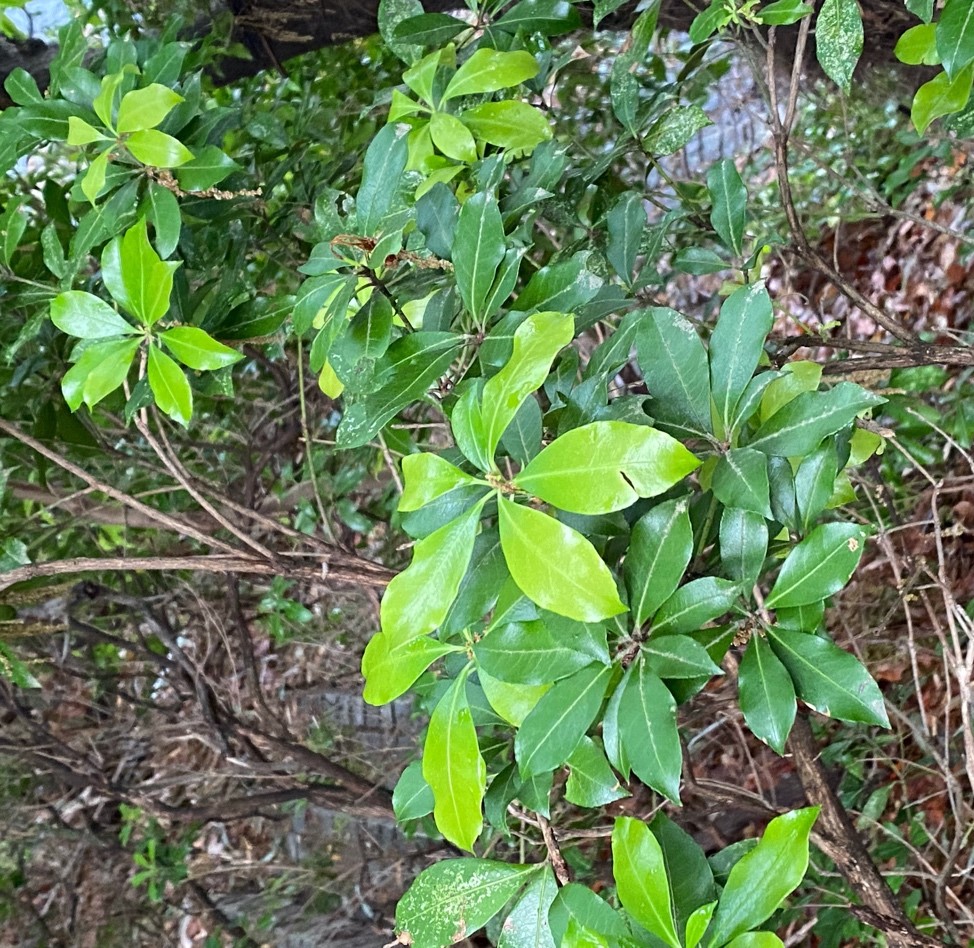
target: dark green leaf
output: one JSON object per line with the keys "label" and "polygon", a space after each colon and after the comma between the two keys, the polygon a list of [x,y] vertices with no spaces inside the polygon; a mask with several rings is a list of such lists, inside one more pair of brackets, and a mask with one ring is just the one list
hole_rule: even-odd
{"label": "dark green leaf", "polygon": [[608,237],[606,256],[613,268],[626,284],[631,284],[637,255],[640,247],[641,239],[646,222],[646,212],[642,198],[638,193],[630,191],[622,195],[613,206],[606,218]]}
{"label": "dark green leaf", "polygon": [[194,157],[180,166],[176,172],[177,179],[181,188],[187,191],[202,191],[217,185],[232,173],[241,170],[241,166],[215,145],[207,145],[197,151]]}
{"label": "dark green leaf", "polygon": [[653,620],[652,635],[679,634],[696,631],[706,623],[728,612],[736,601],[740,591],[738,584],[730,580],[707,576],[693,580],[680,588],[663,603]]}
{"label": "dark green leaf", "polygon": [[967,0],[947,0],[936,26],[936,37],[937,49],[947,75],[952,79],[974,60],[974,6]]}
{"label": "dark green leaf", "polygon": [[558,890],[554,875],[549,866],[544,866],[530,882],[503,922],[497,942],[497,948],[555,948],[548,920],[549,909]]}
{"label": "dark green leaf", "polygon": [[712,872],[703,851],[693,838],[660,810],[648,826],[660,845],[671,890],[672,905],[678,933],[684,931],[689,918],[695,910],[715,899],[717,894]]}
{"label": "dark green leaf", "polygon": [[470,28],[469,24],[445,13],[425,13],[415,16],[408,17],[398,22],[394,30],[394,37],[404,43],[426,47],[435,47],[445,44],[461,32]]}
{"label": "dark green leaf", "polygon": [[757,581],[768,550],[769,533],[766,521],[762,515],[728,506],[721,515],[719,539],[721,561],[729,578],[740,584],[743,589],[750,590]]}
{"label": "dark green leaf", "polygon": [[809,604],[827,598],[845,586],[858,564],[863,552],[865,533],[859,525],[850,523],[830,523],[819,526],[788,554],[777,579],[765,603],[770,608],[781,606],[789,607]]}
{"label": "dark green leaf", "polygon": [[[817,59],[823,70],[846,94],[850,91],[851,79],[863,48],[864,40],[862,19],[857,0],[825,0],[817,16],[815,30]],[[959,0],[961,5],[966,0]]]}
{"label": "dark green leaf", "polygon": [[720,457],[714,470],[711,487],[716,498],[726,507],[735,507],[757,513],[768,519],[772,518],[768,472],[768,460],[766,455],[751,448],[735,448]]}
{"label": "dark green leaf", "polygon": [[743,252],[743,242],[747,197],[746,189],[734,163],[727,158],[715,163],[710,169],[707,176],[707,184],[712,207],[710,219],[712,225],[726,247],[739,257]]}
{"label": "dark green leaf", "polygon": [[659,677],[665,679],[682,679],[723,674],[720,667],[713,663],[704,647],[690,637],[682,635],[666,635],[654,637],[642,645],[641,652],[650,670]]}
{"label": "dark green leaf", "polygon": [[785,744],[795,718],[796,710],[795,690],[790,676],[761,634],[754,633],[740,664],[739,673],[740,707],[749,728],[754,735],[766,743],[779,754],[785,754]]}
{"label": "dark green leaf", "polygon": [[408,156],[407,135],[410,130],[407,124],[390,124],[383,127],[371,141],[365,155],[362,181],[356,197],[357,232],[367,237],[376,234],[383,219],[396,203]]}
{"label": "dark green leaf", "polygon": [[630,795],[620,785],[618,779],[612,771],[602,749],[598,743],[589,737],[584,737],[579,745],[567,760],[570,771],[565,790],[565,799],[578,806],[590,808],[599,807]]}
{"label": "dark green leaf", "polygon": [[414,760],[406,767],[397,783],[392,796],[392,803],[396,818],[400,822],[421,818],[431,813],[434,805],[433,791],[422,776],[422,760]]}

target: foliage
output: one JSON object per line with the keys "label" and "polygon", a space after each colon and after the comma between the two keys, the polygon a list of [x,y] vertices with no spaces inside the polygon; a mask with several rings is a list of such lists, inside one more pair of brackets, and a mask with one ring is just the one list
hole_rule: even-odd
{"label": "foliage", "polygon": [[[617,172],[622,158],[637,154],[655,169],[711,121],[685,93],[709,68],[705,46],[733,28],[814,23],[820,67],[847,94],[864,40],[855,0],[731,4],[713,0],[690,28],[695,48],[674,77],[651,49],[660,3],[648,3],[607,68],[611,137],[600,155],[572,147],[570,121],[559,124],[553,103],[576,58],[556,38],[580,27],[574,4],[552,0],[484,4],[469,18],[423,12],[419,4],[382,4],[381,32],[405,66],[400,80],[368,72],[386,109],[357,125],[349,116],[337,146],[316,137],[314,92],[284,85],[257,115],[233,93],[209,91],[201,71],[209,56],[178,39],[174,24],[156,38],[114,38],[93,62],[80,23],[65,27],[45,95],[22,69],[6,79],[13,106],[0,116],[0,164],[6,170],[43,148],[78,167],[9,203],[0,219],[0,257],[18,326],[4,329],[4,387],[44,400],[30,414],[36,435],[70,440],[97,456],[99,434],[122,419],[148,439],[158,411],[186,429],[217,417],[244,381],[278,358],[303,358],[337,411],[330,424],[343,457],[326,486],[346,521],[367,516],[346,502],[354,481],[392,452],[401,456],[401,491],[393,521],[413,542],[409,563],[389,582],[362,664],[367,702],[382,705],[410,693],[430,715],[421,758],[402,773],[392,804],[406,825],[424,820],[465,856],[436,863],[415,879],[396,912],[399,941],[422,948],[453,944],[504,914],[497,945],[780,946],[773,918],[805,875],[816,806],[773,818],[758,841],[707,855],[661,811],[652,821],[614,816],[609,887],[572,884],[547,822],[560,804],[599,812],[642,786],[678,806],[685,774],[679,715],[739,651],[739,708],[753,736],[784,755],[800,703],[831,719],[888,728],[884,696],[860,659],[831,641],[824,610],[856,571],[872,529],[839,508],[855,496],[850,475],[882,446],[870,418],[887,400],[850,381],[831,382],[812,361],[771,362],[774,304],[761,274],[770,232],[733,160],[713,160],[702,181],[674,185],[666,212],[648,221],[646,195]],[[931,7],[896,49],[903,62],[944,66],[915,96],[912,119],[920,133],[945,115],[963,132],[974,67],[974,28],[965,0],[948,0],[935,24]],[[155,819],[135,838],[131,810],[123,831],[151,900],[187,877],[188,838],[167,844]],[[728,275],[712,327],[657,301],[667,253],[683,273]],[[274,640],[313,617],[278,575],[258,604]],[[512,805],[550,832],[517,861],[503,844]],[[21,688],[41,683],[1,640],[0,671]],[[5,552],[4,570],[25,564],[28,548]],[[307,458],[312,483],[332,458]],[[297,529],[325,528],[322,510]]]}

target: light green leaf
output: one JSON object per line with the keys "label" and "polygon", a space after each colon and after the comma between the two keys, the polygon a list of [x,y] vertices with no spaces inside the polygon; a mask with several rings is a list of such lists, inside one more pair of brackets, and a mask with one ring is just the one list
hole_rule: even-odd
{"label": "light green leaf", "polygon": [[683,148],[697,132],[713,123],[698,105],[674,107],[654,122],[643,139],[643,147],[646,152],[660,157],[669,155]]}
{"label": "light green leaf", "polygon": [[553,134],[549,122],[544,113],[524,102],[510,100],[501,102],[487,103],[466,110],[459,115],[460,122],[467,126],[477,139],[499,147],[522,151],[528,153],[543,141],[550,140]]}
{"label": "light green leaf", "polygon": [[448,84],[443,96],[444,101],[460,96],[492,92],[517,85],[536,76],[540,68],[533,56],[525,51],[507,52],[481,47],[458,69]]}
{"label": "light green leaf", "polygon": [[16,252],[27,225],[27,217],[21,210],[26,196],[17,197],[11,196],[0,218],[0,258],[5,266],[9,266],[13,256]]}
{"label": "light green leaf", "polygon": [[453,683],[435,707],[430,719],[423,755],[423,776],[434,793],[434,818],[438,828],[445,838],[460,848],[470,851],[482,828],[482,803],[486,785],[486,766],[481,755],[466,693],[466,681],[470,669],[469,665]]}
{"label": "light green leaf", "polygon": [[782,407],[803,392],[814,392],[818,390],[821,380],[822,368],[820,364],[804,360],[787,363],[782,369],[781,374],[769,384],[762,394],[759,415],[761,423],[765,422]]}
{"label": "light green leaf", "polygon": [[593,664],[556,683],[541,698],[519,728],[515,740],[515,754],[522,779],[550,771],[564,763],[579,744],[599,710],[612,672],[611,665]]}
{"label": "light green leaf", "polygon": [[497,269],[505,255],[505,238],[503,224],[497,201],[493,196],[483,192],[479,192],[469,197],[460,211],[452,250],[457,286],[465,307],[474,319],[480,321],[485,318],[485,302],[492,286]]}
{"label": "light green leaf", "polygon": [[558,890],[554,874],[546,864],[528,885],[502,924],[496,948],[556,948],[548,921],[548,912]]}
{"label": "light green leaf", "polygon": [[825,392],[807,391],[798,395],[778,410],[759,427],[748,445],[766,454],[787,457],[802,457],[814,451],[824,439],[852,423],[855,417],[867,409],[884,403],[885,399],[870,393],[853,383],[842,382]]}
{"label": "light green leaf", "polygon": [[105,185],[109,160],[109,150],[105,150],[92,159],[81,183],[82,192],[93,206]]}
{"label": "light green leaf", "polygon": [[393,809],[397,820],[401,823],[409,820],[418,819],[431,813],[434,806],[433,792],[422,776],[422,759],[412,761],[405,769],[397,782],[392,798]]}
{"label": "light green leaf", "polygon": [[362,661],[362,672],[366,682],[363,696],[367,703],[375,705],[385,704],[404,694],[427,668],[438,658],[454,651],[462,651],[461,647],[440,642],[424,637],[393,643],[386,634],[379,632],[373,636],[365,650]]}
{"label": "light green leaf", "polygon": [[550,688],[551,684],[515,684],[492,677],[478,666],[478,680],[491,707],[503,720],[516,727],[520,727],[524,720],[535,707],[540,699]]}
{"label": "light green leaf", "polygon": [[730,22],[731,14],[727,7],[726,0],[711,0],[711,4],[695,17],[690,27],[689,34],[691,41],[695,44],[701,43]]}
{"label": "light green leaf", "polygon": [[947,75],[952,79],[974,61],[974,5],[968,0],[947,0],[936,26],[936,46]]}
{"label": "light green leaf", "polygon": [[97,115],[108,128],[114,129],[113,114],[115,96],[126,75],[137,70],[133,65],[126,65],[122,70],[102,77],[100,92],[92,101],[92,107]]}
{"label": "light green leaf", "polygon": [[70,335],[84,339],[97,339],[126,334],[135,334],[140,331],[130,324],[109,305],[94,295],[81,291],[72,290],[60,294],[51,301],[51,319],[55,326]]}
{"label": "light green leaf", "polygon": [[696,330],[682,315],[671,309],[656,307],[632,315],[639,320],[636,341],[639,364],[651,396],[653,413],[659,426],[664,422],[682,432],[705,434],[712,432],[710,378],[706,351]]}
{"label": "light green leaf", "polygon": [[779,26],[790,25],[813,13],[813,7],[808,3],[797,0],[777,0],[759,9],[757,17],[758,21],[767,26]]}
{"label": "light green leaf", "polygon": [[735,507],[761,514],[767,519],[772,519],[768,473],[768,460],[766,455],[752,448],[735,448],[720,457],[714,469],[711,486],[715,497],[726,507]]}
{"label": "light green leaf", "polygon": [[[508,569],[521,591],[539,605],[555,613],[584,622],[594,622],[627,611],[618,596],[612,574],[589,541],[579,533],[539,511],[519,505],[503,497],[498,497],[498,505],[501,542]],[[558,556],[548,556],[547,551],[558,550]]]}
{"label": "light green leaf", "polygon": [[380,614],[382,631],[389,637],[389,647],[428,635],[441,624],[455,598],[471,557],[484,499],[461,516],[451,521],[416,544],[410,565],[390,582],[382,599]]}
{"label": "light green leaf", "polygon": [[182,369],[156,346],[149,347],[148,360],[148,382],[158,408],[186,428],[192,416],[193,404],[191,388]]}
{"label": "light green leaf", "polygon": [[600,514],[625,509],[641,497],[651,497],[663,493],[699,466],[701,462],[674,438],[651,427],[618,421],[601,421],[567,431],[545,448],[513,479],[516,486],[561,509],[580,514]]}
{"label": "light green leaf", "polygon": [[780,938],[774,933],[765,931],[743,933],[728,944],[727,948],[784,948],[784,944]]}
{"label": "light green leaf", "polygon": [[712,207],[710,219],[712,225],[726,247],[739,257],[743,252],[743,239],[747,199],[747,191],[733,161],[724,159],[711,166],[707,176],[707,185]]}
{"label": "light green leaf", "polygon": [[616,800],[629,796],[628,792],[621,787],[618,779],[612,770],[601,748],[592,738],[583,737],[582,741],[567,760],[570,771],[565,790],[565,799],[577,806],[592,808],[603,806]]}
{"label": "light green leaf", "polygon": [[500,911],[539,869],[537,865],[526,866],[474,858],[441,860],[425,870],[415,880],[396,907],[396,930],[400,941],[415,948],[442,948],[475,933]]}
{"label": "light green leaf", "polygon": [[882,695],[876,683],[856,658],[821,636],[772,627],[768,631],[772,647],[793,680],[797,694],[803,701],[821,714],[846,721],[890,727]]}
{"label": "light green leaf", "polygon": [[736,601],[740,591],[736,582],[715,577],[707,576],[693,580],[681,587],[663,603],[652,622],[652,636],[668,634],[682,634],[699,630],[706,623],[728,612]]}
{"label": "light green leaf", "polygon": [[138,131],[156,128],[176,105],[183,101],[183,97],[172,90],[158,83],[154,83],[144,88],[130,91],[123,97],[119,106],[116,129],[120,135]]}
{"label": "light green leaf", "polygon": [[515,331],[512,357],[503,368],[485,383],[479,409],[483,454],[485,459],[492,463],[498,442],[526,398],[542,385],[558,352],[571,341],[574,327],[572,316],[563,313],[544,312],[530,315]]}
{"label": "light green leaf", "polygon": [[146,129],[134,132],[126,139],[126,145],[130,153],[142,164],[167,169],[176,168],[191,160],[195,155],[177,139],[156,129]]}
{"label": "light green leaf", "polygon": [[612,836],[613,873],[620,902],[629,914],[644,928],[673,948],[682,948],[676,930],[670,895],[670,886],[660,845],[646,824],[636,819],[621,817],[616,819]]}
{"label": "light green leaf", "polygon": [[120,238],[116,238],[107,245],[102,257],[102,274],[105,285],[117,303],[149,327],[168,312],[173,282],[173,275],[180,262],[163,262],[148,240],[146,221],[142,219]]}
{"label": "light green leaf", "polygon": [[709,925],[718,903],[713,901],[699,907],[688,918],[685,929],[685,940],[686,948],[696,948]]}
{"label": "light green leaf", "polygon": [[[623,756],[639,779],[675,803],[680,803],[679,791],[682,768],[682,752],[676,720],[676,703],[671,693],[658,676],[652,672],[641,655],[631,667],[632,671],[620,687],[624,689],[619,700],[618,711],[618,739],[623,751]],[[610,743],[606,737],[607,751]]]}
{"label": "light green leaf", "polygon": [[75,412],[83,402],[90,408],[120,386],[127,375],[133,358],[140,344],[140,340],[122,339],[114,339],[87,346],[77,361],[64,375],[61,382],[62,393],[70,409]]}
{"label": "light green leaf", "polygon": [[193,369],[204,371],[216,369],[231,365],[243,358],[242,354],[212,338],[208,333],[196,327],[178,326],[162,332],[159,337],[176,358],[185,365]]}
{"label": "light green leaf", "polygon": [[111,139],[82,119],[72,115],[68,117],[68,130],[67,145],[80,146],[98,141],[110,141]]}
{"label": "light green leaf", "polygon": [[898,40],[894,49],[894,54],[901,62],[911,65],[940,65],[940,55],[937,50],[936,33],[937,25],[930,23],[924,23],[908,29]]}
{"label": "light green leaf", "polygon": [[974,63],[959,72],[953,79],[949,78],[946,72],[942,72],[920,87],[915,94],[911,111],[911,120],[918,131],[922,134],[933,121],[939,117],[961,111],[969,101],[974,80]]}
{"label": "light green leaf", "polygon": [[792,679],[761,634],[754,633],[741,661],[739,671],[739,685],[740,707],[749,728],[754,735],[767,744],[780,755],[785,754],[785,744],[796,716],[796,697]]}
{"label": "light green leaf", "polygon": [[459,486],[480,483],[477,479],[463,472],[436,454],[424,452],[406,456],[402,462],[404,488],[398,506],[399,511],[410,511],[419,509],[442,495]]}
{"label": "light green leaf", "polygon": [[624,565],[624,576],[629,594],[630,612],[637,627],[643,625],[676,590],[692,555],[693,539],[687,500],[680,498],[659,504],[643,516],[633,527],[629,548]]}
{"label": "light green leaf", "polygon": [[788,554],[777,579],[766,601],[767,608],[800,606],[816,602],[834,594],[845,586],[858,564],[864,550],[865,534],[860,525],[849,523],[828,523],[816,528]]}
{"label": "light green leaf", "polygon": [[849,94],[852,75],[863,49],[863,25],[857,0],[825,0],[817,16],[815,27],[817,59],[823,70],[845,93]]}
{"label": "light green leaf", "polygon": [[707,942],[707,946],[720,946],[764,922],[802,881],[808,864],[808,837],[819,811],[819,807],[810,807],[785,814],[772,820],[757,845],[741,858],[732,869],[721,895]]}
{"label": "light green leaf", "polygon": [[430,117],[430,132],[433,142],[437,149],[449,158],[466,163],[471,164],[477,160],[477,149],[473,136],[467,126],[454,115],[436,110]]}
{"label": "light green leaf", "polygon": [[773,318],[772,304],[763,281],[741,287],[729,296],[722,306],[716,327],[710,341],[709,356],[711,387],[718,417],[727,431],[732,425],[737,404],[751,379],[762,355],[764,342],[771,329]]}

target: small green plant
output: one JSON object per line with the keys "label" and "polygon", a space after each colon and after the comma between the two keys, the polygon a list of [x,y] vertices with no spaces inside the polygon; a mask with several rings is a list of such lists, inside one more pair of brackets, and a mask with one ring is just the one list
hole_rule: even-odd
{"label": "small green plant", "polygon": [[119,834],[119,839],[123,846],[133,848],[132,858],[138,869],[130,879],[131,886],[145,886],[149,899],[154,902],[162,901],[166,885],[177,885],[188,877],[189,870],[187,859],[191,850],[193,832],[188,830],[175,842],[169,842],[163,829],[155,818],[145,819],[144,813],[137,807],[121,804],[119,809],[123,824]]}

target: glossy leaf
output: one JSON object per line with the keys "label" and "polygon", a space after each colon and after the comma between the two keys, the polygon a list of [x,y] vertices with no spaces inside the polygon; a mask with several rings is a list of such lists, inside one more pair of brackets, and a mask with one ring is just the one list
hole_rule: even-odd
{"label": "glossy leaf", "polygon": [[99,298],[82,291],[67,291],[54,298],[51,303],[51,319],[55,326],[70,335],[84,339],[100,339],[125,334],[134,334],[139,331],[129,323],[110,306]]}
{"label": "glossy leaf", "polygon": [[715,577],[706,576],[693,580],[680,588],[663,603],[652,622],[652,635],[680,634],[698,630],[706,623],[717,618],[730,610],[737,599],[740,589],[736,582]]}
{"label": "glossy leaf", "polygon": [[947,0],[936,24],[936,44],[939,55],[948,76],[953,79],[974,60],[974,6],[966,0]]}
{"label": "glossy leaf", "polygon": [[673,948],[681,948],[681,943],[676,931],[671,902],[669,881],[660,844],[645,823],[636,819],[621,817],[616,819],[612,836],[613,873],[620,902],[629,914],[644,928]]}
{"label": "glossy leaf", "polygon": [[416,878],[398,904],[396,910],[396,929],[400,941],[416,948],[442,948],[463,940],[480,929],[503,908],[538,870],[537,866],[526,866],[476,858],[459,858],[437,862],[425,870]]}
{"label": "glossy leaf", "polygon": [[753,734],[782,756],[785,752],[785,743],[795,719],[796,707],[795,689],[790,676],[762,635],[754,632],[740,664],[739,676],[740,707],[749,728]]}
{"label": "glossy leaf", "polygon": [[477,139],[499,147],[529,152],[543,141],[550,140],[553,134],[548,120],[542,112],[525,102],[509,101],[482,104],[466,110],[459,115],[459,119],[473,134]]}
{"label": "glossy leaf", "polygon": [[641,653],[649,669],[660,678],[671,679],[693,678],[704,676],[708,677],[722,674],[722,670],[712,661],[705,648],[693,639],[683,635],[666,635],[652,638],[641,646]]}
{"label": "glossy leaf", "polygon": [[153,325],[169,310],[174,274],[180,263],[163,261],[149,242],[146,223],[144,219],[107,245],[102,257],[102,276],[106,287],[118,304],[147,326]]}
{"label": "glossy leaf", "polygon": [[406,43],[427,47],[443,45],[460,33],[470,28],[469,24],[448,14],[435,12],[408,17],[400,21],[395,28],[395,38]]}
{"label": "glossy leaf", "polygon": [[766,521],[763,515],[728,506],[722,513],[719,531],[720,558],[728,578],[740,584],[745,591],[751,589],[757,581],[768,550],[769,533]]}
{"label": "glossy leaf", "polygon": [[592,422],[563,434],[542,451],[513,481],[516,486],[564,510],[584,514],[608,513],[628,507],[640,497],[651,497],[663,493],[700,465],[700,461],[677,440],[651,427],[616,421]]}
{"label": "glossy leaf", "polygon": [[802,0],[777,0],[762,7],[758,12],[758,21],[768,26],[780,26],[789,25],[813,13],[812,5]]}
{"label": "glossy leaf", "polygon": [[823,70],[846,94],[850,91],[851,78],[863,49],[864,39],[862,20],[857,0],[825,0],[816,18],[815,29],[817,59]]}
{"label": "glossy leaf", "polygon": [[526,34],[541,33],[548,37],[570,32],[581,24],[581,17],[573,4],[568,0],[520,0],[492,24],[496,29],[511,33],[522,32]]}
{"label": "glossy leaf", "polygon": [[[591,544],[584,536],[542,512],[520,505],[502,497],[498,499],[500,533],[505,559],[512,577],[525,595],[543,608],[582,622],[595,622],[625,611],[625,607],[619,599],[611,572]],[[550,550],[559,550],[559,556],[553,558],[544,554]]]}
{"label": "glossy leaf", "polygon": [[624,575],[629,595],[630,609],[635,625],[640,626],[653,616],[657,610],[677,589],[692,555],[693,539],[686,498],[682,498],[657,505],[637,521],[633,528],[629,547],[624,565]]}
{"label": "glossy leaf", "polygon": [[127,138],[125,143],[130,153],[142,164],[166,169],[177,168],[194,158],[193,153],[177,139],[156,129],[146,129],[134,132]]}
{"label": "glossy leaf", "polygon": [[682,752],[676,720],[676,704],[672,695],[657,675],[652,672],[644,659],[640,656],[632,666],[633,670],[624,683],[618,706],[618,739],[633,772],[645,783],[677,804],[680,800],[679,790],[682,767]]}
{"label": "glossy leaf", "polygon": [[143,88],[130,91],[123,96],[119,107],[115,130],[121,135],[142,130],[156,128],[179,102],[183,102],[183,96],[156,82]]}
{"label": "glossy leaf", "polygon": [[818,517],[825,509],[834,493],[838,471],[838,458],[834,438],[827,441],[816,451],[804,458],[795,474],[795,484],[796,498],[802,531],[808,532]]}
{"label": "glossy leaf", "polygon": [[709,357],[712,394],[718,416],[727,430],[734,420],[736,406],[752,377],[762,355],[764,342],[771,329],[773,318],[772,304],[763,281],[738,288],[722,305],[716,327],[710,341]]}
{"label": "glossy leaf", "polygon": [[463,514],[415,544],[410,565],[390,582],[382,599],[380,613],[382,631],[389,638],[389,647],[425,636],[441,624],[455,598],[471,557],[483,503],[482,501]]}
{"label": "glossy leaf", "polygon": [[707,176],[707,185],[712,207],[710,219],[712,225],[726,247],[739,257],[743,252],[743,242],[747,197],[746,189],[733,161],[726,158],[715,163],[710,169]]}
{"label": "glossy leaf", "polygon": [[404,694],[435,660],[451,652],[462,651],[460,647],[436,641],[427,637],[416,638],[395,642],[383,632],[377,632],[370,640],[365,650],[362,661],[362,673],[365,679],[364,700],[371,705],[383,705]]}
{"label": "glossy leaf", "polygon": [[477,159],[477,149],[473,136],[467,126],[455,116],[446,112],[436,111],[430,117],[429,131],[433,142],[437,149],[449,158],[466,163],[471,164]]}
{"label": "glossy leaf", "polygon": [[503,922],[497,942],[497,948],[556,948],[552,936],[548,920],[548,912],[558,890],[554,874],[549,866],[544,866],[529,883]]}
{"label": "glossy leaf", "polygon": [[592,738],[583,737],[582,741],[567,760],[570,771],[565,790],[565,799],[577,806],[592,808],[603,806],[630,795],[620,785],[608,762],[602,749]]}
{"label": "glossy leaf", "polygon": [[194,158],[179,166],[176,173],[180,187],[187,191],[201,191],[217,185],[232,173],[241,169],[241,166],[228,155],[215,145],[207,145],[197,151]]}
{"label": "glossy leaf", "polygon": [[734,507],[760,514],[767,519],[772,519],[768,473],[768,460],[766,455],[751,448],[735,448],[720,457],[714,470],[711,485],[715,497],[726,507]]}
{"label": "glossy leaf", "polygon": [[537,774],[544,773],[562,765],[578,746],[599,710],[612,672],[611,666],[594,664],[556,683],[541,698],[519,728],[515,740],[515,754],[522,779]]}
{"label": "glossy leaf", "polygon": [[710,946],[719,946],[759,925],[772,915],[785,899],[802,881],[808,864],[808,846],[809,834],[819,811],[817,806],[787,813],[771,821],[757,845],[738,861],[731,871],[721,895],[706,944]]}
{"label": "glossy leaf", "polygon": [[414,760],[407,766],[398,780],[392,796],[392,803],[396,818],[400,823],[410,820],[418,819],[431,813],[434,805],[433,792],[422,775],[422,760]]}
{"label": "glossy leaf", "polygon": [[713,903],[717,893],[713,875],[704,852],[691,836],[660,810],[649,824],[650,829],[660,845],[670,886],[673,913],[678,933],[685,930],[690,918],[699,907]]}
{"label": "glossy leaf", "polygon": [[485,301],[492,286],[497,269],[504,257],[505,251],[505,239],[502,219],[496,199],[487,193],[479,192],[468,199],[460,210],[452,252],[457,286],[466,309],[477,321],[484,317]]}
{"label": "glossy leaf", "polygon": [[164,353],[155,345],[149,347],[148,358],[148,381],[156,404],[160,410],[185,427],[189,424],[193,408],[192,391],[183,371],[171,358]]}
{"label": "glossy leaf", "polygon": [[[628,927],[620,914],[588,887],[577,883],[570,883],[560,888],[549,910],[549,924],[556,946],[573,948],[572,943],[566,940],[566,935],[572,925],[576,933],[587,932],[597,936],[605,936],[609,941],[603,942],[614,947],[629,937]],[[580,942],[579,944],[598,944],[598,942]]]}
{"label": "glossy leaf", "polygon": [[524,720],[533,710],[541,698],[550,688],[551,684],[515,684],[492,677],[480,667],[478,667],[478,680],[491,707],[503,720],[516,727],[520,727]]}
{"label": "glossy leaf", "polygon": [[436,705],[430,718],[423,754],[423,776],[434,793],[434,817],[438,829],[448,841],[465,850],[471,850],[482,829],[482,803],[486,785],[486,766],[481,755],[466,692],[467,670],[460,674]]}
{"label": "glossy leaf", "polygon": [[631,282],[643,231],[647,219],[642,197],[637,192],[629,191],[622,195],[616,202],[606,216],[608,239],[606,250],[606,257],[617,273],[627,285]]}
{"label": "glossy leaf", "polygon": [[856,658],[821,636],[773,627],[767,631],[772,647],[793,680],[797,694],[803,701],[821,714],[842,720],[889,727],[889,723],[882,695],[876,683]]}
{"label": "glossy leaf", "polygon": [[444,101],[459,96],[491,92],[517,85],[537,75],[539,68],[533,56],[526,51],[507,52],[486,48],[480,48],[473,53],[468,60],[461,65],[448,84],[443,96]]}
{"label": "glossy leaf", "polygon": [[935,119],[963,110],[970,99],[974,74],[974,64],[961,70],[952,80],[945,71],[940,73],[920,87],[915,94],[911,111],[911,120],[918,131],[922,134]]}
{"label": "glossy leaf", "polygon": [[68,116],[68,126],[67,145],[80,146],[100,141],[111,141],[111,139],[93,126],[76,116]]}
{"label": "glossy leaf", "polygon": [[407,135],[410,130],[408,125],[398,123],[384,126],[372,140],[367,149],[363,165],[363,177],[356,198],[357,232],[366,235],[375,235],[383,219],[393,207],[398,195],[408,156]]}
{"label": "glossy leaf", "polygon": [[810,604],[831,596],[845,586],[858,564],[864,550],[865,534],[859,525],[848,523],[828,523],[816,528],[788,554],[777,579],[765,603],[770,609],[779,606],[791,607]]}
{"label": "glossy leaf", "polygon": [[182,220],[178,201],[170,190],[153,182],[148,188],[146,200],[148,219],[154,228],[155,240],[160,256],[164,259],[170,256],[177,247],[181,232]]}
{"label": "glossy leaf", "polygon": [[179,326],[160,333],[159,338],[179,361],[191,368],[198,370],[213,370],[231,365],[243,358],[242,354],[212,338],[208,333],[195,327]]}
{"label": "glossy leaf", "polygon": [[784,944],[780,938],[772,932],[762,931],[750,932],[739,935],[728,944],[728,948],[784,948]]}
{"label": "glossy leaf", "polygon": [[110,393],[120,387],[127,376],[134,356],[140,345],[140,340],[114,338],[87,346],[76,362],[64,375],[61,382],[62,393],[70,409],[75,412],[83,402],[90,409]]}
{"label": "glossy leaf", "polygon": [[426,452],[406,456],[402,462],[404,488],[398,506],[399,511],[411,511],[421,508],[443,494],[458,487],[477,483],[477,479],[463,472],[438,455]]}

